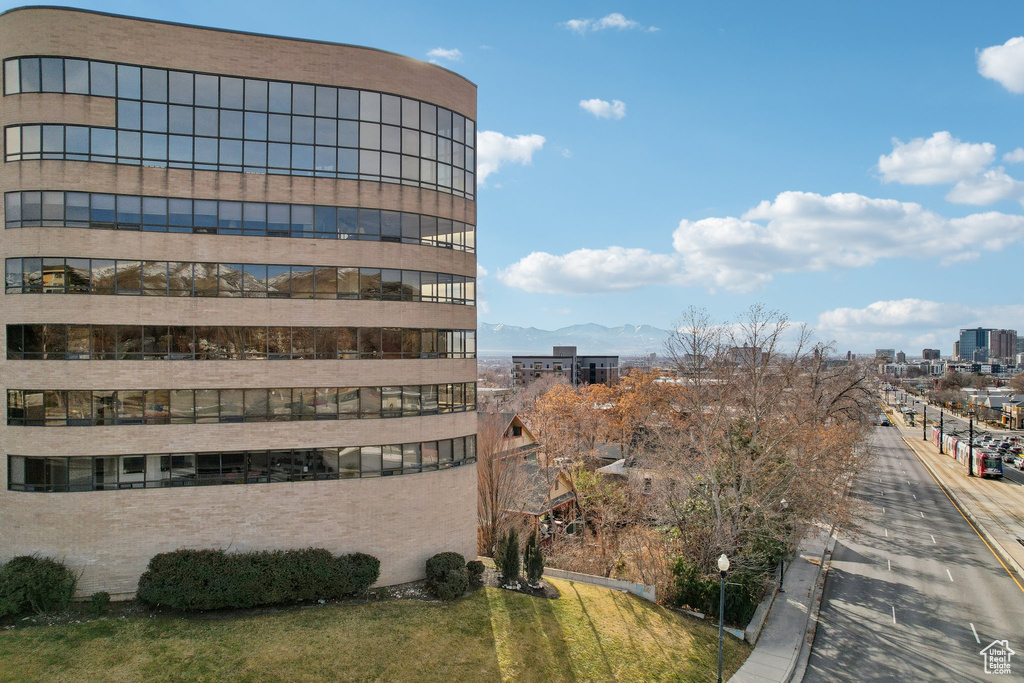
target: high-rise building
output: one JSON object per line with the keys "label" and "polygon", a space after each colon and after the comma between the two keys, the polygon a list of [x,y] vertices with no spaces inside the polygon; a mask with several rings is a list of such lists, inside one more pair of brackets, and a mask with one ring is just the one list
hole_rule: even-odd
{"label": "high-rise building", "polygon": [[61,558],[80,574],[79,591],[130,594],[151,556],[182,547],[248,550],[314,546],[380,558],[382,585],[422,578],[425,558],[445,550],[476,554],[475,226],[476,86],[447,69],[375,49],[210,29],[43,6],[0,14],[5,162],[0,169],[5,225],[0,242],[6,262],[6,292],[0,303],[7,353],[0,366],[8,408],[0,433],[0,561],[31,552]]}
{"label": "high-rise building", "polygon": [[895,361],[898,363],[906,363],[906,354],[901,350],[896,354],[896,358]]}
{"label": "high-rise building", "polygon": [[973,362],[978,362],[974,359],[979,356],[978,351],[985,350],[982,355],[987,356],[987,350],[989,341],[988,334],[993,330],[990,328],[980,328],[960,329],[958,359]]}
{"label": "high-rise building", "polygon": [[996,358],[1006,361],[1012,360],[1016,353],[1017,343],[1017,334],[1016,330],[1004,329],[996,329],[989,332],[988,347],[990,356]]}
{"label": "high-rise building", "polygon": [[940,349],[923,349],[922,354],[923,360],[937,360],[941,358]]}
{"label": "high-rise building", "polygon": [[875,357],[876,361],[881,362],[891,362],[895,360],[895,349],[890,348],[888,349],[876,349],[875,353]]}

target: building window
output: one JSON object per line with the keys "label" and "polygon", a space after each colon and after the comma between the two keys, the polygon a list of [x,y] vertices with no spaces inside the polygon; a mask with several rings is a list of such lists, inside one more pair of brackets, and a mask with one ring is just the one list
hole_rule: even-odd
{"label": "building window", "polygon": [[420,187],[469,198],[475,196],[475,122],[458,113],[429,103],[373,91],[195,73],[62,57],[23,57],[4,60],[4,94],[52,92],[116,98],[116,128],[42,124],[7,127],[5,160],[64,159],[188,169],[309,176],[377,181]]}
{"label": "building window", "polygon": [[[346,207],[298,205],[108,194],[98,193],[51,191],[32,191],[5,193],[5,224],[8,229],[35,227],[68,227],[113,230],[330,239],[354,239],[398,242],[475,252],[475,226],[458,221],[413,213]],[[366,231],[359,232],[359,225],[366,227]]]}
{"label": "building window", "polygon": [[259,450],[226,452],[137,454],[113,456],[84,456],[52,457],[8,455],[8,490],[27,492],[74,492],[209,485],[249,484],[341,479],[414,474],[476,462],[476,435],[471,435],[429,442],[356,447],[332,447],[273,451]]}
{"label": "building window", "polygon": [[[240,297],[305,299],[309,298],[418,301],[475,306],[475,280],[470,277],[445,273],[350,267],[177,262],[47,257],[47,258],[6,258],[6,293],[81,294],[213,297]],[[358,270],[358,286],[354,279]]]}
{"label": "building window", "polygon": [[[453,384],[344,388],[219,389],[69,390],[7,389],[7,424],[14,426],[67,426],[173,424],[286,421],[364,418],[394,418],[476,410],[476,386],[470,382]],[[358,404],[358,415],[350,411],[352,404]],[[434,397],[426,402],[422,397]]]}

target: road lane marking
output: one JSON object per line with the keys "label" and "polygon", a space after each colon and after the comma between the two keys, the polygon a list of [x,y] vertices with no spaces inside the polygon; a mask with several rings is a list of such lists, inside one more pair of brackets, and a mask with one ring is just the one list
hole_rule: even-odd
{"label": "road lane marking", "polygon": [[946,572],[947,570],[947,574],[951,582],[953,582],[953,578],[950,572],[947,567]]}
{"label": "road lane marking", "polygon": [[924,516],[923,511],[919,511],[922,519],[923,517],[924,519]]}
{"label": "road lane marking", "polygon": [[[925,468],[929,475],[961,516],[987,548],[1000,565],[1007,573],[1020,590],[1024,593],[1024,586],[1017,579],[984,537],[960,508],[947,491],[945,487],[926,466]],[[905,444],[922,464],[924,464],[923,458],[910,446],[909,442],[904,441]]]}
{"label": "road lane marking", "polygon": [[892,615],[893,623],[896,624],[896,619],[895,610],[894,606],[891,606],[892,611]]}
{"label": "road lane marking", "polygon": [[930,534],[931,539],[934,545],[935,544],[936,544],[935,536]]}
{"label": "road lane marking", "polygon": [[980,644],[981,642],[977,632],[975,628],[974,624],[969,622],[973,633],[977,643]]}
{"label": "road lane marking", "polygon": [[916,500],[916,494],[912,494],[915,500]]}
{"label": "road lane marking", "polygon": [[883,505],[882,510],[883,515],[885,512],[885,508]]}
{"label": "road lane marking", "polygon": [[887,560],[888,566],[888,571],[891,571],[891,559],[889,560]]}
{"label": "road lane marking", "polygon": [[886,539],[888,536],[887,529],[884,529]]}

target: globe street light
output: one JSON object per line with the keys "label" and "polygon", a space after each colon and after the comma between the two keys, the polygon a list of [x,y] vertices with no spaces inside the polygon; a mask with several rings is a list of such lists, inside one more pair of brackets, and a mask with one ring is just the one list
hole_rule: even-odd
{"label": "globe street light", "polygon": [[720,571],[720,590],[719,633],[718,664],[718,683],[722,683],[722,663],[724,624],[725,581],[727,572],[730,566],[729,560],[724,553],[717,559],[717,565]]}

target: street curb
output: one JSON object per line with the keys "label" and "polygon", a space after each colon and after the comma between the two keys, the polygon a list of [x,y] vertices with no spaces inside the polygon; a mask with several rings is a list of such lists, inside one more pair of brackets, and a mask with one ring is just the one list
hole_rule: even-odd
{"label": "street curb", "polygon": [[824,588],[830,568],[832,555],[837,540],[838,534],[834,525],[822,554],[818,575],[815,579],[815,587],[811,597],[811,603],[808,607],[808,613],[804,636],[801,646],[787,671],[783,681],[802,681],[806,672],[818,623]]}
{"label": "street curb", "polygon": [[1002,563],[1016,572],[1017,578],[1024,579],[1024,568],[1010,555],[1006,552],[1001,543],[997,541],[954,492],[944,484],[937,474],[905,436],[901,434],[901,438],[919,461],[925,467],[944,493],[952,500],[957,508],[983,538],[993,552]]}

